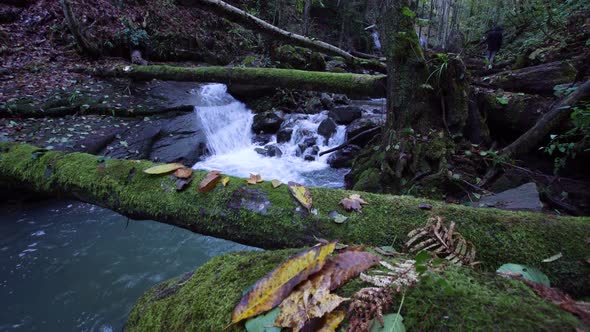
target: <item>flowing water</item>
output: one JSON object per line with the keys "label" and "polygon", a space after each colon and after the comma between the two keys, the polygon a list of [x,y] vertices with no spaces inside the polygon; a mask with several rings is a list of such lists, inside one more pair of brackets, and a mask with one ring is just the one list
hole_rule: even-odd
{"label": "flowing water", "polygon": [[[302,157],[299,145],[309,139],[316,139],[315,143],[321,151],[342,144],[345,140],[346,126],[338,126],[335,134],[326,143],[323,137],[317,135],[317,131],[321,122],[328,117],[327,112],[310,115],[299,114],[287,115],[283,127],[288,126],[294,130],[290,141],[277,145],[284,154],[280,157],[266,157],[256,152],[257,147],[263,149],[264,145],[254,143],[251,130],[254,115],[244,104],[236,100],[227,93],[225,84],[210,84],[202,87],[198,93],[199,101],[196,109],[196,113],[207,136],[208,147],[212,155],[203,161],[194,165],[194,169],[219,170],[226,174],[242,177],[247,177],[252,173],[261,175],[263,180],[277,179],[283,182],[293,181],[312,186],[335,187],[342,187],[345,170],[331,169],[327,163],[328,155],[320,156],[314,161],[307,161]],[[276,136],[273,136],[267,145],[276,144]]]}
{"label": "flowing water", "polygon": [[[132,306],[144,292],[158,283],[196,268],[215,256],[233,251],[256,249],[230,242],[200,235],[152,221],[132,221],[112,211],[82,203],[58,201],[47,201],[20,207],[0,205],[0,306],[0,331],[120,331]],[[195,112],[208,138],[209,157],[193,167],[199,169],[218,169],[227,174],[246,177],[251,173],[260,173],[265,180],[297,181],[309,185],[332,187],[342,187],[345,170],[335,170],[328,167],[326,155],[314,161],[304,161],[299,144],[310,139],[322,150],[341,144],[345,138],[345,128],[341,125],[328,143],[316,135],[319,123],[327,117],[327,112],[313,115],[287,115],[284,125],[294,129],[291,140],[277,146],[284,152],[281,158],[271,158],[260,155],[254,149],[263,147],[252,142],[251,127],[254,114],[227,93],[224,85],[210,84],[196,90],[199,100]],[[276,137],[272,137],[270,144],[276,143]]]}

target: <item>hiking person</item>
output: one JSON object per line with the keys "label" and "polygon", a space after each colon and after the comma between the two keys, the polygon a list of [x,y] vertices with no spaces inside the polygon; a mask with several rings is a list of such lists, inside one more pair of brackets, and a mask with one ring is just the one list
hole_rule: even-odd
{"label": "hiking person", "polygon": [[487,49],[486,60],[488,65],[488,69],[492,68],[494,58],[500,49],[502,45],[503,31],[502,27],[497,26],[487,32],[485,40],[487,44]]}

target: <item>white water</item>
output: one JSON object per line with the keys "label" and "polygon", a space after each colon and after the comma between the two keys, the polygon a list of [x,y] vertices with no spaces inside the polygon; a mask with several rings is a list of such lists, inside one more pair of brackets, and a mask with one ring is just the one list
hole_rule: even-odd
{"label": "white water", "polygon": [[[327,118],[327,112],[313,115],[305,115],[299,114],[287,116],[283,126],[291,126],[293,130],[292,139],[288,142],[278,145],[283,153],[282,157],[266,157],[259,154],[254,150],[265,146],[253,144],[252,140],[251,127],[254,115],[244,104],[236,100],[227,93],[226,86],[221,84],[209,84],[202,87],[199,92],[199,101],[195,109],[208,141],[208,147],[212,155],[206,159],[194,165],[193,169],[220,170],[225,174],[243,177],[248,177],[251,173],[260,174],[264,180],[278,179],[283,182],[294,181],[309,185],[336,187],[342,186],[344,171],[331,169],[327,163],[328,155],[320,156],[314,161],[304,161],[302,154],[298,155],[298,145],[310,137],[317,136],[317,130],[321,121]],[[316,145],[323,151],[343,143],[345,139],[345,126],[338,126],[337,131],[326,145],[323,137],[316,138]],[[271,141],[265,145],[276,144],[276,137],[272,137]]]}

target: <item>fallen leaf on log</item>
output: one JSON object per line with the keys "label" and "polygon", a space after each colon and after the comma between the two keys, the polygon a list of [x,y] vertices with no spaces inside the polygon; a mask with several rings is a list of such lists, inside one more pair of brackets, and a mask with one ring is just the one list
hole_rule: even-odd
{"label": "fallen leaf on log", "polygon": [[585,323],[590,325],[590,302],[578,301],[573,300],[569,295],[556,288],[552,288],[544,284],[528,280],[518,273],[504,272],[499,272],[499,274],[513,279],[520,280],[529,287],[540,297],[549,301],[567,311],[579,316]]}
{"label": "fallen leaf on log", "polygon": [[354,210],[358,212],[362,212],[362,205],[367,205],[368,203],[362,199],[360,195],[356,194],[353,194],[348,197],[341,200],[340,203],[347,211]]}
{"label": "fallen leaf on log", "polygon": [[274,324],[275,321],[280,312],[279,308],[276,308],[263,315],[260,315],[247,321],[245,327],[248,332],[281,332],[281,327],[275,327]]}
{"label": "fallen leaf on log", "polygon": [[550,257],[546,259],[542,260],[542,262],[547,263],[549,263],[557,260],[563,257],[563,255],[561,252],[557,254]]}
{"label": "fallen leaf on log", "polygon": [[325,274],[329,274],[331,279],[329,290],[335,290],[364,271],[374,266],[379,264],[380,258],[377,256],[371,253],[363,251],[352,251],[345,251],[328,261],[320,273]]}
{"label": "fallen leaf on log", "polygon": [[225,177],[222,179],[222,183],[224,187],[227,186],[228,182],[229,184],[230,179],[229,177]]}
{"label": "fallen leaf on log", "polygon": [[314,318],[320,318],[336,309],[339,305],[348,299],[330,293],[330,286],[331,282],[329,274],[318,274],[311,279],[307,280],[294,291],[289,296],[283,300],[279,307],[281,311],[275,322],[277,326],[292,328],[294,332],[300,331],[308,321]]}
{"label": "fallen leaf on log", "polygon": [[189,168],[183,167],[185,168],[180,168],[175,171],[174,176],[175,176],[180,179],[187,179],[191,177],[193,172],[194,171],[190,168]]}
{"label": "fallen leaf on log", "polygon": [[252,317],[269,310],[279,305],[296,286],[303,281],[307,280],[309,276],[321,270],[325,264],[327,256],[331,254],[334,250],[336,242],[334,242],[324,245],[316,246],[301,252],[287,259],[264,277],[257,281],[254,285],[242,298],[237,306],[233,309],[231,325],[244,319]]}
{"label": "fallen leaf on log", "polygon": [[335,332],[336,330],[340,325],[344,319],[346,315],[344,311],[340,310],[336,310],[325,315],[323,322],[323,326],[318,329],[318,332]]}
{"label": "fallen leaf on log", "polygon": [[288,187],[291,193],[302,206],[309,210],[311,210],[312,204],[312,199],[310,191],[304,186],[300,184],[293,182],[289,182]]}
{"label": "fallen leaf on log", "polygon": [[248,180],[247,178],[247,183],[252,185],[263,182],[263,181],[260,174],[250,174],[250,176]]}
{"label": "fallen leaf on log", "polygon": [[272,187],[275,188],[279,187],[282,183],[278,180],[275,179],[271,181]]}
{"label": "fallen leaf on log", "polygon": [[177,170],[186,167],[182,164],[178,163],[169,163],[171,164],[167,164],[155,166],[144,170],[144,173],[153,175],[166,174]]}
{"label": "fallen leaf on log", "polygon": [[213,190],[221,178],[220,171],[210,171],[201,182],[199,185],[198,191],[202,193],[205,193],[210,191]]}
{"label": "fallen leaf on log", "polygon": [[537,269],[528,266],[517,264],[507,263],[509,264],[504,264],[495,272],[502,274],[506,274],[517,275],[521,277],[526,280],[542,284],[548,287],[550,286],[550,281],[548,277],[544,273]]}

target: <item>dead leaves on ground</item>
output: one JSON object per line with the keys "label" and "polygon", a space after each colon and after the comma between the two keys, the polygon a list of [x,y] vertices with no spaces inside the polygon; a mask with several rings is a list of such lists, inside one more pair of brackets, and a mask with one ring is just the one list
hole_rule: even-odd
{"label": "dead leaves on ground", "polygon": [[363,205],[367,205],[368,203],[362,199],[360,195],[356,194],[353,194],[348,197],[341,200],[340,203],[347,211],[349,211],[353,210],[360,213],[362,212],[362,207]]}
{"label": "dead leaves on ground", "polygon": [[171,164],[158,165],[144,170],[144,173],[152,175],[157,175],[166,174],[177,170],[186,167],[182,164],[178,163],[169,163]]}
{"label": "dead leaves on ground", "polygon": [[255,185],[255,184],[263,182],[263,181],[260,174],[253,174],[251,173],[249,178],[246,180],[248,184]]}
{"label": "dead leaves on ground", "polygon": [[408,234],[409,239],[405,244],[411,254],[424,250],[430,252],[455,264],[460,265],[470,265],[474,264],[476,251],[474,245],[470,242],[465,240],[461,234],[455,231],[455,223],[451,222],[450,226],[447,228],[442,218],[438,216],[429,219],[426,226],[414,230]]}

